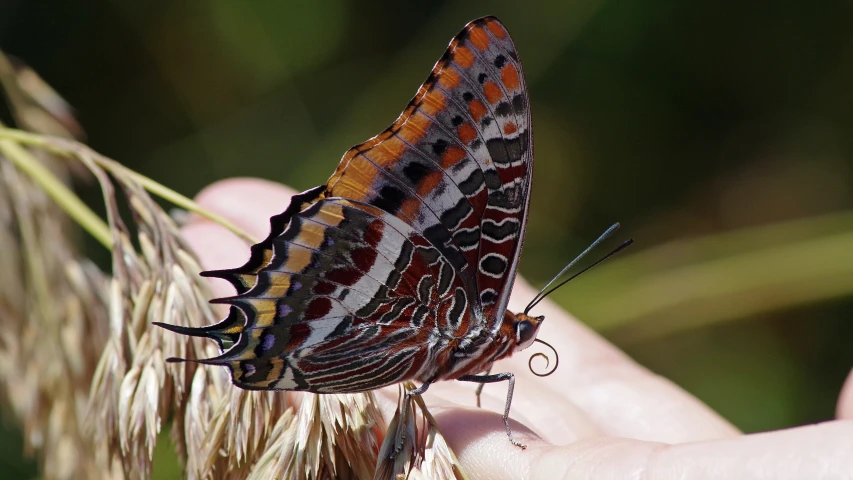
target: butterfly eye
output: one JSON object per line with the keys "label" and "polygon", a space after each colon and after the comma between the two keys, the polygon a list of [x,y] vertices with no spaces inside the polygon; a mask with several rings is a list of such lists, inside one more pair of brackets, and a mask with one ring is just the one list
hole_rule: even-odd
{"label": "butterfly eye", "polygon": [[536,338],[541,320],[538,318],[528,317],[529,319],[520,320],[516,324],[516,351],[522,350],[530,346]]}

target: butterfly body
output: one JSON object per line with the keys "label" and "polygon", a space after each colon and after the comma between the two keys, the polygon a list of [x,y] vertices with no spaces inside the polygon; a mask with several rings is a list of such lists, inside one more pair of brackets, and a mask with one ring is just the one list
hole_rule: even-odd
{"label": "butterfly body", "polygon": [[[234,383],[241,388],[299,390],[320,393],[363,392],[414,378],[426,386],[437,380],[459,379],[474,381],[495,362],[532,343],[542,318],[508,312],[506,307],[516,273],[526,226],[533,168],[532,135],[526,84],[514,45],[503,25],[492,16],[470,22],[453,40],[411,102],[394,123],[382,133],[348,150],[326,184],[296,195],[285,212],[272,218],[270,236],[252,248],[251,259],[241,268],[203,273],[231,281],[238,295],[213,301],[232,305],[228,317],[217,325],[199,328],[165,326],[181,333],[208,337],[219,341],[225,353],[200,363],[229,366]],[[498,378],[492,375],[486,381],[511,380],[511,375]]]}

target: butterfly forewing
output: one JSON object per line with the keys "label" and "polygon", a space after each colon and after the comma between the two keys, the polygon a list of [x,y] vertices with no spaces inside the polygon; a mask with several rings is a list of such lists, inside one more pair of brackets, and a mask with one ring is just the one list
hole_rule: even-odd
{"label": "butterfly forewing", "polygon": [[241,268],[206,273],[230,280],[238,295],[216,301],[233,305],[229,316],[220,324],[200,329],[172,327],[175,331],[235,342],[223,355],[202,362],[230,366],[235,384],[245,388],[303,390],[328,393],[365,391],[409,379],[428,381],[480,372],[508,347],[489,347],[499,332],[517,266],[525,226],[532,171],[531,126],[524,78],[515,48],[505,28],[493,16],[473,21],[456,36],[412,101],[396,121],[381,134],[347,151],[328,184],[298,195],[283,214],[273,218],[270,237],[252,248],[252,258]]}
{"label": "butterfly forewing", "polygon": [[406,220],[432,240],[456,269],[478,308],[496,304],[490,318],[501,319],[514,277],[523,233],[532,172],[532,144],[528,103],[524,78],[515,48],[505,28],[493,17],[471,22],[452,42],[408,107],[392,126],[380,135],[348,151],[328,184],[332,195],[358,199],[380,207]]}

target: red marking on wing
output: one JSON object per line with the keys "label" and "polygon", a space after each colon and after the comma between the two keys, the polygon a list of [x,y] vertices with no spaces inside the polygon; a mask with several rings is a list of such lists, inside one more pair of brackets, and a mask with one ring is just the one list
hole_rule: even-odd
{"label": "red marking on wing", "polygon": [[313,287],[312,292],[317,295],[324,295],[326,296],[332,294],[336,288],[334,284],[327,282],[317,282]]}
{"label": "red marking on wing", "polygon": [[351,286],[357,282],[363,274],[358,270],[344,266],[330,269],[325,275],[326,278],[331,281],[346,286]]}
{"label": "red marking on wing", "polygon": [[305,311],[303,318],[305,321],[318,319],[328,314],[332,307],[331,300],[325,297],[317,297],[310,301]]}
{"label": "red marking on wing", "polygon": [[369,247],[364,247],[352,251],[351,255],[353,262],[359,270],[367,272],[372,267],[378,254],[375,248]]}

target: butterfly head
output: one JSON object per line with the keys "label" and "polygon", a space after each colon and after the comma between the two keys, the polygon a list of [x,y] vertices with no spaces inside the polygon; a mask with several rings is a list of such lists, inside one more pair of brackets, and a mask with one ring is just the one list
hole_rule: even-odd
{"label": "butterfly head", "polygon": [[536,339],[540,325],[544,320],[544,316],[533,317],[523,313],[515,314],[514,328],[516,339],[515,351],[520,351],[525,349],[531,345]]}

